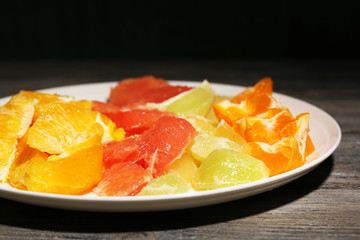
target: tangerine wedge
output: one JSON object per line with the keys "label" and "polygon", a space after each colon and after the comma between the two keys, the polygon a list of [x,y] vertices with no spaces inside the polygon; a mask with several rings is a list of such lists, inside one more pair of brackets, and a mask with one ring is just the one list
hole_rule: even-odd
{"label": "tangerine wedge", "polygon": [[301,154],[299,148],[299,144],[296,138],[292,137],[286,137],[275,143],[271,145],[266,143],[260,142],[249,142],[245,151],[250,155],[264,162],[270,170],[270,176],[278,175],[279,174],[296,168],[303,165],[305,162],[305,160]]}

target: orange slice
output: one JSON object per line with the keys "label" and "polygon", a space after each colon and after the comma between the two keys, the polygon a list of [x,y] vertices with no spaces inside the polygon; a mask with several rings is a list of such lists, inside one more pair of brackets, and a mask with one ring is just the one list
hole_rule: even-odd
{"label": "orange slice", "polygon": [[113,140],[121,140],[124,135],[124,131],[121,129],[115,129],[115,124],[102,114],[90,110],[91,104],[87,106],[86,102],[71,102],[67,103],[58,103],[50,104],[46,109],[36,120],[30,128],[27,143],[31,147],[50,154],[61,154],[64,150],[67,147],[82,141],[95,133],[99,134],[103,136],[103,142],[107,142]]}
{"label": "orange slice", "polygon": [[103,148],[100,135],[94,134],[94,135],[79,143],[71,146],[65,150],[71,154],[64,156],[66,157],[54,156],[47,157],[49,155],[36,150],[34,156],[30,158],[26,164],[24,179],[24,184],[28,190],[32,191],[62,194],[73,194],[71,195],[83,194],[92,190],[95,185],[101,180],[103,170],[102,163]]}
{"label": "orange slice", "polygon": [[26,132],[31,122],[34,112],[34,103],[33,99],[22,96],[17,94],[12,97],[5,105],[0,107],[0,182],[6,181],[9,171],[11,165],[15,157],[16,147],[18,139],[22,137]]}

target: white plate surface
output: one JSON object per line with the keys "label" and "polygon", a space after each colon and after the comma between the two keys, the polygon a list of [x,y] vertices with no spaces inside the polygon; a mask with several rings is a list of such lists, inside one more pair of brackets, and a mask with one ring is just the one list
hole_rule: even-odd
{"label": "white plate surface", "polygon": [[[199,192],[193,192],[189,193],[157,196],[115,197],[81,196],[62,195],[32,192],[15,189],[6,184],[0,184],[0,197],[26,203],[49,207],[64,209],[94,211],[110,211],[114,212],[119,211],[129,212],[170,210],[190,208],[215,204],[243,198],[274,189],[298,178],[309,172],[330,156],[335,150],[339,144],[341,139],[341,131],[339,126],[335,120],[328,114],[322,110],[312,105],[300,100],[274,92],[274,97],[283,105],[289,108],[293,115],[305,112],[310,112],[310,135],[313,141],[317,151],[317,156],[309,156],[311,161],[300,167],[291,171],[266,179],[237,186]],[[111,87],[115,86],[116,82],[109,82],[105,83],[85,84],[39,90],[40,92],[54,93],[71,96],[74,96],[77,100],[84,99],[105,101],[109,95]],[[233,96],[244,90],[244,87],[239,86],[211,83],[211,85],[217,94],[222,95]],[[201,82],[177,81],[170,81],[170,83],[180,85],[198,86]],[[0,99],[0,105],[3,105],[10,97]]]}

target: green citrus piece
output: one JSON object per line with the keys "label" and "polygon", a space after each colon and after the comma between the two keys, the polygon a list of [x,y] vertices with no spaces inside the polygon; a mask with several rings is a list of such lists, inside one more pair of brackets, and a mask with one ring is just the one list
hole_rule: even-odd
{"label": "green citrus piece", "polygon": [[242,151],[243,147],[235,142],[232,141],[227,138],[214,136],[206,134],[199,134],[194,138],[193,143],[190,149],[190,151],[193,157],[198,160],[198,161],[203,162],[206,157],[212,152],[216,150],[224,148],[225,149],[230,149],[238,151]]}
{"label": "green citrus piece", "polygon": [[193,186],[195,190],[207,190],[226,187],[233,186],[250,182],[266,178],[269,176],[269,168],[261,161],[248,155],[233,150],[225,149],[220,149],[211,153],[204,161],[198,169],[193,180]]}
{"label": "green citrus piece", "polygon": [[151,195],[161,195],[170,194],[185,193],[189,191],[189,187],[185,181],[181,178],[174,174],[168,174],[161,176],[154,179],[147,184],[141,191],[138,195],[140,196]]}
{"label": "green citrus piece", "polygon": [[211,110],[213,103],[215,99],[215,94],[210,85],[208,81],[204,80],[201,86],[185,92],[178,95],[158,105],[159,110],[163,110],[175,113],[180,116],[197,115],[204,116]]}

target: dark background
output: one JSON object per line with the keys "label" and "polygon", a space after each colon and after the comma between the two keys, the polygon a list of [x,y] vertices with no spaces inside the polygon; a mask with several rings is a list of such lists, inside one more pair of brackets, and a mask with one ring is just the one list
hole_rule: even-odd
{"label": "dark background", "polygon": [[0,2],[0,37],[1,49],[0,60],[79,59],[236,59],[263,58],[335,58],[358,59],[360,55],[359,45],[360,39],[360,1],[330,1],[326,0],[314,1],[211,1],[135,1],[9,1]]}

